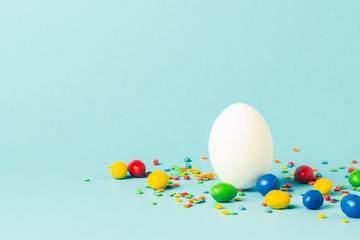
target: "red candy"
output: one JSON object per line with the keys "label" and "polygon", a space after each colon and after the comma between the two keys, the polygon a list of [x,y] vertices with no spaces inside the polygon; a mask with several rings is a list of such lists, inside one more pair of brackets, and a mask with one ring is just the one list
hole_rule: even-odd
{"label": "red candy", "polygon": [[173,177],[173,180],[179,180],[179,177]]}
{"label": "red candy", "polygon": [[136,177],[143,177],[145,175],[146,169],[145,164],[139,160],[132,160],[128,165],[128,170],[131,175],[131,176]]}
{"label": "red candy", "polygon": [[191,178],[188,176],[184,176],[185,181],[186,180],[189,180]]}
{"label": "red candy", "polygon": [[286,187],[288,188],[292,188],[292,184],[288,183],[286,183]]}
{"label": "red candy", "polygon": [[308,166],[302,165],[297,168],[294,175],[295,175],[294,180],[299,182],[302,183],[308,183],[314,179],[314,176],[313,169]]}
{"label": "red candy", "polygon": [[153,162],[154,165],[158,165],[159,161],[158,163],[158,159],[154,159]]}
{"label": "red candy", "polygon": [[352,160],[352,164],[353,162],[354,164],[357,163],[357,160]]}
{"label": "red candy", "polygon": [[341,191],[342,188],[338,187],[334,187],[336,188],[332,191],[337,191],[335,192]]}
{"label": "red candy", "polygon": [[343,194],[348,194],[350,192],[348,191],[342,191]]}
{"label": "red candy", "polygon": [[354,168],[348,168],[348,172],[350,173],[354,171]]}
{"label": "red candy", "polygon": [[332,200],[329,202],[333,203],[336,203],[336,200]]}
{"label": "red candy", "polygon": [[263,203],[260,204],[263,206],[267,206],[267,204],[263,202]]}
{"label": "red candy", "polygon": [[174,187],[171,185],[167,185],[166,188],[171,189]]}
{"label": "red candy", "polygon": [[293,165],[294,165],[294,162],[288,162],[288,164]]}
{"label": "red candy", "polygon": [[325,195],[324,197],[325,201],[328,201],[332,198],[328,195]]}

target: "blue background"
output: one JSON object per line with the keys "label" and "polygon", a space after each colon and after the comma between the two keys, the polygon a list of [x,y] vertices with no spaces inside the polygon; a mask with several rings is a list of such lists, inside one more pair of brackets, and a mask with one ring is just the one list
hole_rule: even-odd
{"label": "blue background", "polygon": [[[105,166],[117,161],[129,162],[134,159],[140,159],[146,163],[149,170],[162,169],[173,164],[184,165],[183,158],[188,156],[193,159],[192,166],[206,172],[212,172],[210,162],[200,160],[201,156],[206,155],[209,132],[216,117],[228,105],[242,101],[253,106],[264,116],[272,132],[274,144],[274,156],[284,163],[291,161],[316,167],[335,184],[349,185],[344,177],[346,169],[331,174],[330,167],[351,166],[351,159],[359,159],[360,19],[360,1],[193,1],[188,0],[176,1],[26,1],[0,0],[0,147],[0,239],[118,239],[165,238],[202,237],[210,239],[240,236],[262,239],[314,237],[341,236],[359,224],[359,220],[351,219],[348,224],[341,224],[340,220],[347,217],[339,210],[339,204],[326,203],[323,209],[315,211],[306,210],[302,205],[300,195],[310,186],[296,186],[292,203],[296,208],[266,214],[260,204],[263,200],[257,192],[249,192],[242,202],[248,209],[236,216],[224,216],[213,208],[214,200],[209,196],[206,204],[185,209],[166,194],[157,198],[149,190],[145,190],[146,179],[113,180]],[[181,187],[176,191],[187,191],[198,195],[219,181],[196,184],[194,179],[187,182],[181,181]],[[273,164],[271,172],[283,178],[278,165]],[[236,210],[238,203],[228,203],[227,209]],[[155,167],[150,163],[157,157],[162,165]],[[326,213],[328,218],[319,220],[315,217],[320,213]],[[144,189],[145,195],[135,195],[136,188]],[[290,150],[295,145],[302,150],[295,154]],[[149,205],[150,201],[158,201],[158,206]],[[91,178],[89,183],[82,182],[82,178]],[[329,165],[321,166],[323,160],[329,161]]]}

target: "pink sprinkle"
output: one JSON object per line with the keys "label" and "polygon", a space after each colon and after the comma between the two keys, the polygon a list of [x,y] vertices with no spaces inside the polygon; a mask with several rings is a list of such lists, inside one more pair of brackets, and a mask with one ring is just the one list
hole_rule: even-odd
{"label": "pink sprinkle", "polygon": [[153,162],[154,165],[158,165],[159,161],[158,163],[158,159],[154,159]]}

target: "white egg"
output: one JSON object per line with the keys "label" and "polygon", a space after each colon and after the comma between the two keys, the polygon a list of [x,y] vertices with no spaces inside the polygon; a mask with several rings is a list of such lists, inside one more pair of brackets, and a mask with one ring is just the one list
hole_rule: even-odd
{"label": "white egg", "polygon": [[209,155],[211,163],[215,172],[223,182],[232,184],[239,189],[247,189],[255,186],[257,179],[264,174],[268,172],[272,161],[273,153],[273,144],[270,130],[264,119],[259,112],[249,105],[242,103],[237,103],[229,106],[218,116],[212,127],[209,139]]}

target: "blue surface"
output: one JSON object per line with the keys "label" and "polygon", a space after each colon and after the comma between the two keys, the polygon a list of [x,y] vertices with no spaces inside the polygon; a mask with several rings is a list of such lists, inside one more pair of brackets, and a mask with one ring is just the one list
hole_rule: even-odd
{"label": "blue surface", "polygon": [[[282,160],[281,164],[273,164],[271,171],[284,181],[279,166],[293,160],[296,165],[306,164],[319,169],[323,176],[331,179],[335,185],[342,184],[349,188],[344,170],[330,172],[331,168],[353,165],[350,160],[359,158],[360,29],[359,1],[205,1],[74,1],[31,1],[1,0],[0,5],[0,181],[1,200],[0,239],[7,239],[137,239],[159,239],[167,237],[180,240],[185,236],[197,236],[208,239],[242,236],[253,239],[273,239],[310,237],[314,239],[327,236],[341,237],[359,224],[359,219],[349,219],[341,211],[339,205],[326,202],[320,210],[311,211],[302,206],[300,194],[312,187],[294,185],[295,189],[291,202],[296,208],[266,213],[260,204],[263,200],[259,193],[250,190],[240,203],[224,204],[227,209],[237,211],[239,204],[247,208],[235,216],[224,216],[213,208],[214,201],[208,196],[206,203],[186,209],[169,197],[167,192],[160,198],[145,189],[146,179],[112,180],[105,165],[118,161],[144,160],[150,170],[167,168],[174,164],[181,165],[185,156],[193,158],[191,165],[206,172],[212,171],[209,160],[200,160],[201,156],[206,155],[209,132],[216,117],[227,106],[236,102],[244,102],[253,106],[264,116],[272,131],[274,143],[274,157]],[[197,184],[194,179],[187,181],[182,180],[178,191],[187,191],[197,195],[211,188],[218,180]],[[155,167],[150,164],[157,157],[162,165]],[[327,218],[320,220],[315,217],[319,213],[325,213]],[[134,194],[137,188],[144,190],[143,195]],[[290,151],[293,145],[301,150],[297,153]],[[344,218],[350,220],[346,225],[339,222]],[[158,201],[158,206],[149,205],[150,201]],[[83,182],[82,178],[89,178],[91,182]],[[340,193],[333,193],[333,197],[341,197]],[[320,164],[326,160],[328,165]]]}

